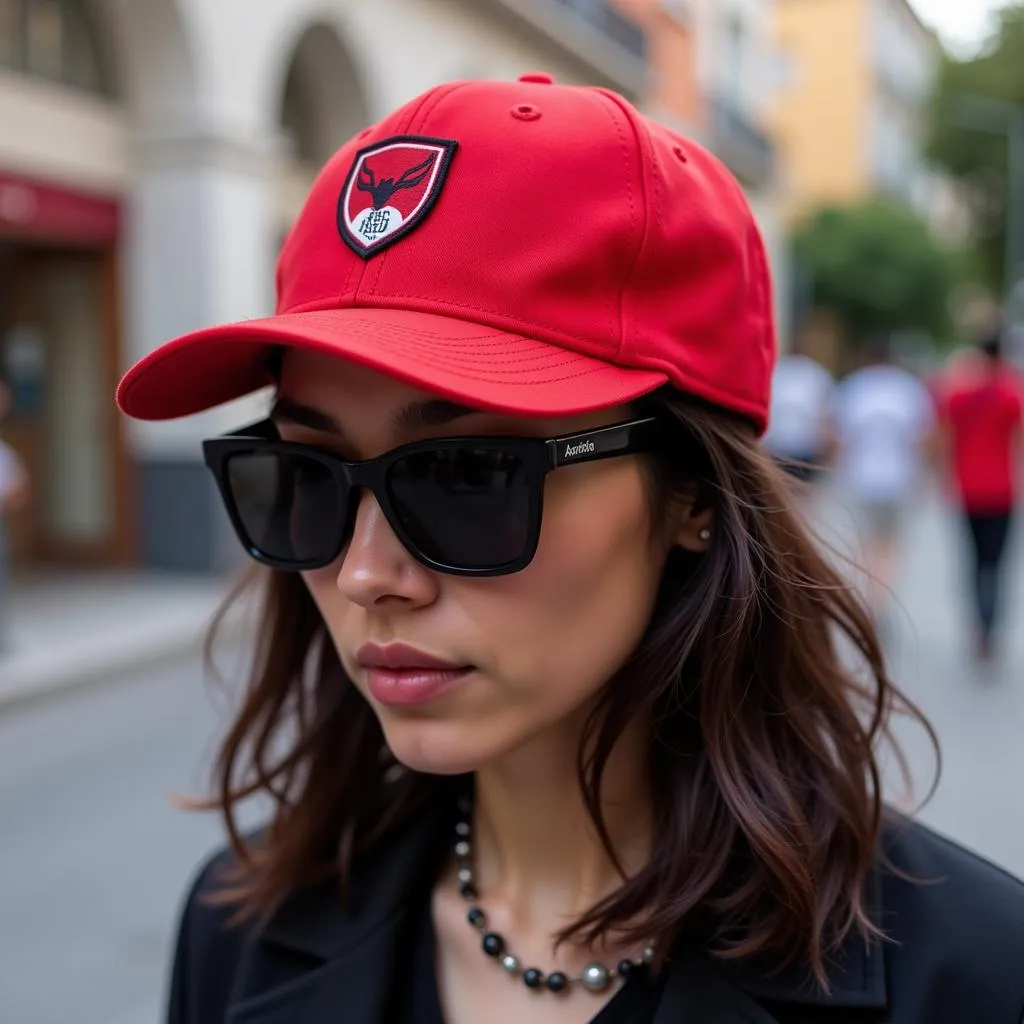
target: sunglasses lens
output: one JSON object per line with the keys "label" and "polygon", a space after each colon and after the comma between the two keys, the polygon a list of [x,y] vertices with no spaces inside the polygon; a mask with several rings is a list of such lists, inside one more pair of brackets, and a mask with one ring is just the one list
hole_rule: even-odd
{"label": "sunglasses lens", "polygon": [[524,462],[518,455],[487,448],[451,448],[409,455],[391,465],[387,478],[388,497],[410,541],[427,559],[456,569],[475,570],[499,569],[515,562],[523,556],[530,539],[532,506],[529,478]]}
{"label": "sunglasses lens", "polygon": [[253,552],[278,562],[311,565],[316,563],[327,564],[336,556],[345,527],[346,500],[337,481],[326,466],[316,458],[294,453],[252,451],[232,455],[227,461],[226,476],[229,492],[239,520]]}

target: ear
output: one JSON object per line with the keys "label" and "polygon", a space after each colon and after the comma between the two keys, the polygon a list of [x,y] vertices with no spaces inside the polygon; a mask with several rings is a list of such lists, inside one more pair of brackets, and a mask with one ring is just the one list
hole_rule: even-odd
{"label": "ear", "polygon": [[675,534],[675,544],[687,551],[698,553],[706,552],[710,546],[713,538],[715,514],[712,506],[699,503],[692,503],[683,508]]}

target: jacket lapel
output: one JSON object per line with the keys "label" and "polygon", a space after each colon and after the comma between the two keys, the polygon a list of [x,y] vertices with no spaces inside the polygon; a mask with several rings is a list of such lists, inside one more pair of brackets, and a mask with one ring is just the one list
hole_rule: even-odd
{"label": "jacket lapel", "polygon": [[814,1007],[823,1012],[860,1009],[882,1010],[887,1004],[883,947],[879,941],[866,946],[858,936],[851,936],[829,971],[830,990],[827,994],[811,982],[805,974],[795,971],[775,975],[760,971],[749,964],[740,965],[717,961],[701,951],[688,952],[671,962],[669,978],[654,1024],[779,1024],[780,1019],[764,1008],[760,1000],[765,1000],[785,1014],[782,1008],[802,1008],[804,1014]]}
{"label": "jacket lapel", "polygon": [[378,1024],[385,1014],[397,947],[398,929],[390,924],[359,947],[320,967],[304,974],[291,982],[252,997],[243,996],[227,1015],[227,1024]]}
{"label": "jacket lapel", "polygon": [[342,901],[335,885],[323,885],[304,891],[288,901],[253,943],[237,981],[228,1024],[378,1024],[382,1021],[397,978],[401,978],[408,905],[425,895],[444,849],[443,813],[421,815],[421,821],[406,830],[353,877],[349,901]]}
{"label": "jacket lapel", "polygon": [[697,952],[690,952],[671,964],[670,973],[662,999],[653,1024],[765,1024],[778,1024],[777,1019],[770,1014],[739,986],[726,976],[710,958]]}
{"label": "jacket lapel", "polygon": [[[717,961],[701,950],[685,951],[670,964],[671,973],[654,1024],[779,1024],[779,1019],[762,1006],[762,1000],[778,1008],[783,1015],[798,1007],[803,1015],[819,1010],[825,1013],[836,1010],[883,1010],[888,1004],[884,948],[884,941],[877,940],[867,943],[855,932],[850,934],[828,967],[829,992],[825,992],[813,982],[806,971],[792,969],[776,973],[757,963]],[[876,866],[869,875],[865,895],[869,912],[876,921],[882,921],[881,870]]]}

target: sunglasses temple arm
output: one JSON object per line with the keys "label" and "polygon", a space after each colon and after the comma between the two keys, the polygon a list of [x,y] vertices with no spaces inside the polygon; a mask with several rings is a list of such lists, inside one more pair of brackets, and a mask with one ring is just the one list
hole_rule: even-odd
{"label": "sunglasses temple arm", "polygon": [[630,423],[620,424],[549,440],[547,444],[549,460],[552,468],[577,463],[594,461],[645,449],[656,436],[658,420],[651,418]]}

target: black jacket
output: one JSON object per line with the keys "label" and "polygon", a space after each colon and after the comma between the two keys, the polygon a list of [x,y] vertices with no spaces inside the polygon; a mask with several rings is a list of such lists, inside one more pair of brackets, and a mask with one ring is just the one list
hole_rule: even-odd
{"label": "black jacket", "polygon": [[[929,882],[912,882],[878,867],[871,878],[871,899],[891,940],[866,947],[860,939],[851,939],[831,970],[832,992],[826,997],[797,976],[767,978],[752,967],[727,967],[696,952],[673,958],[657,1024],[1024,1024],[1024,884],[922,826],[898,820],[886,827],[885,853],[901,872]],[[356,871],[350,901],[343,907],[332,886],[296,893],[264,929],[226,926],[232,910],[210,906],[198,897],[213,886],[220,855],[203,868],[188,898],[183,914],[171,984],[169,1024],[385,1024],[384,1007],[406,972],[403,960],[409,906],[448,832],[425,820],[405,831]]]}

